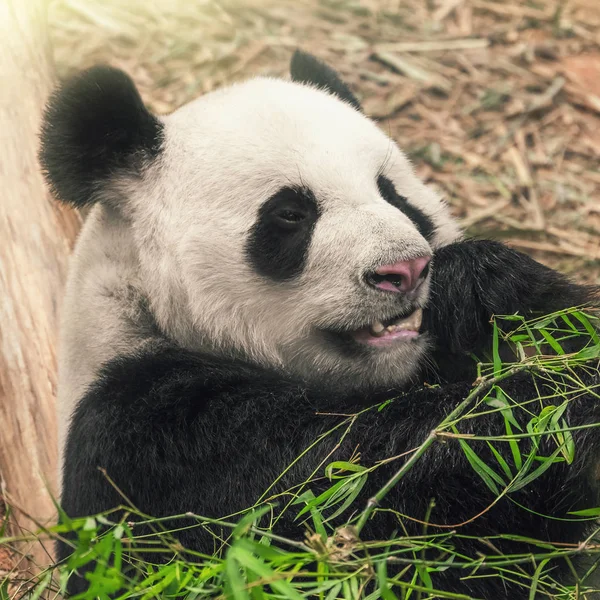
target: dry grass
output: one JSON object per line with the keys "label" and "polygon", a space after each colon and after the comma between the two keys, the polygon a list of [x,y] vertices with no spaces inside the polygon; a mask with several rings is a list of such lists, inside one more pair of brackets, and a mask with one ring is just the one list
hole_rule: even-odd
{"label": "dry grass", "polygon": [[413,157],[422,176],[443,191],[472,234],[499,237],[579,279],[600,283],[600,6],[599,0],[429,0],[298,0],[286,2],[261,1],[163,0],[60,0],[51,6],[51,24],[57,65],[60,75],[103,61],[126,69],[135,79],[148,103],[158,112],[168,112],[196,96],[229,82],[257,74],[285,76],[292,49],[298,46],[313,52],[339,70],[364,101],[365,108]]}

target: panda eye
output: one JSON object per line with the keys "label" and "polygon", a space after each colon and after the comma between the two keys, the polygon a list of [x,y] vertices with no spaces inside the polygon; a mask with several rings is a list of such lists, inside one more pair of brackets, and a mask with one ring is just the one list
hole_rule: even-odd
{"label": "panda eye", "polygon": [[283,230],[293,231],[304,226],[306,222],[311,221],[311,217],[314,217],[315,209],[314,200],[310,191],[303,189],[286,187],[279,190],[265,205],[265,211],[269,215],[269,219],[274,227]]}
{"label": "panda eye", "polygon": [[306,219],[307,215],[299,211],[290,209],[285,209],[278,211],[275,215],[277,219],[283,223],[288,224],[296,224]]}
{"label": "panda eye", "polygon": [[308,254],[315,225],[320,215],[320,211],[313,192],[308,187],[282,187],[260,206],[255,223],[250,229],[246,247],[246,251],[250,261],[257,273],[275,281],[286,281],[294,279],[302,273]]}

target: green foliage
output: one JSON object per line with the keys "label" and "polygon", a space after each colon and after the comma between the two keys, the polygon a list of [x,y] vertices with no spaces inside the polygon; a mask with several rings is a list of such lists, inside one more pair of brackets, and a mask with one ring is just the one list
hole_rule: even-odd
{"label": "green foliage", "polygon": [[[71,572],[85,570],[90,589],[73,600],[105,599],[116,593],[121,600],[228,598],[236,600],[314,599],[417,600],[469,597],[434,589],[432,574],[458,568],[464,578],[495,576],[523,585],[531,598],[547,597],[561,600],[591,598],[585,575],[572,586],[562,586],[553,580],[553,565],[586,551],[591,557],[590,564],[600,560],[600,550],[594,546],[573,548],[520,538],[517,531],[510,539],[525,541],[537,547],[535,553],[507,555],[492,553],[484,557],[466,557],[455,551],[453,541],[462,536],[460,530],[429,534],[425,525],[421,536],[402,536],[384,541],[362,542],[359,534],[385,495],[436,442],[454,440],[473,470],[498,501],[502,496],[518,504],[517,493],[560,463],[572,464],[578,450],[566,417],[568,404],[583,393],[598,396],[598,390],[585,385],[578,374],[582,369],[595,369],[600,357],[599,318],[576,308],[528,321],[517,315],[498,317],[493,324],[493,343],[489,361],[479,365],[480,376],[473,390],[408,457],[391,457],[369,467],[361,465],[358,455],[319,466],[310,480],[286,494],[287,504],[279,497],[260,503],[241,514],[218,520],[187,514],[169,517],[170,526],[179,520],[187,528],[190,520],[214,533],[216,554],[209,556],[183,550],[176,538],[177,530],[165,530],[166,519],[154,519],[130,506],[81,519],[70,519],[61,513],[61,523],[39,535],[62,539],[67,533],[74,552],[66,562],[43,570],[35,579],[20,579],[14,571],[0,579],[0,600],[60,598]],[[503,390],[503,381],[526,370],[553,390],[518,403]],[[372,471],[401,458],[396,474],[360,512],[349,514]],[[297,523],[307,531],[305,541],[284,539],[273,533],[272,525],[284,511],[294,511]],[[491,413],[499,415],[498,435],[480,436],[469,434],[469,421]],[[360,415],[353,415],[316,441],[337,433],[343,439]],[[600,506],[571,512],[572,519],[593,521],[600,517]],[[318,479],[330,482],[325,491],[315,495],[311,484]],[[17,542],[0,528],[0,545]],[[152,528],[154,536],[138,534],[140,523]],[[579,340],[579,351],[568,353],[569,341]],[[332,520],[345,517],[346,524],[334,530]],[[171,557],[168,562],[147,560],[151,555]],[[516,358],[507,362],[505,350],[511,347]],[[367,410],[384,410],[393,399]],[[525,572],[522,565],[535,567]]]}

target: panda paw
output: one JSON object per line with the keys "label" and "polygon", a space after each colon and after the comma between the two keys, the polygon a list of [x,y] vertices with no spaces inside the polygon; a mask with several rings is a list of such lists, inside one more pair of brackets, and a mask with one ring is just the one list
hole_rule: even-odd
{"label": "panda paw", "polygon": [[511,315],[517,313],[527,318],[581,305],[600,304],[600,294],[598,289],[576,284],[563,275],[537,262],[531,258],[496,241],[484,240],[468,240],[451,244],[435,251],[429,302],[425,314],[425,327],[434,339],[438,349],[459,354],[473,352],[490,344],[491,320],[494,315]]}

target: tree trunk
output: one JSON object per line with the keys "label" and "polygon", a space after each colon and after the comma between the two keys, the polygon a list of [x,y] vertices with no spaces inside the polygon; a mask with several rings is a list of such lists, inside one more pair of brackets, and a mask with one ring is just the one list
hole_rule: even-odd
{"label": "tree trunk", "polygon": [[[79,226],[79,219],[76,214],[51,201],[45,189],[37,160],[38,134],[42,109],[53,82],[52,60],[48,38],[46,0],[0,0],[0,310],[0,478],[3,484],[3,494],[13,508],[17,530],[21,533],[37,530],[36,522],[47,523],[52,521],[55,513],[50,494],[55,492],[57,449],[55,403],[58,316],[69,251]],[[27,549],[37,561],[47,562],[49,556],[39,544]]]}

